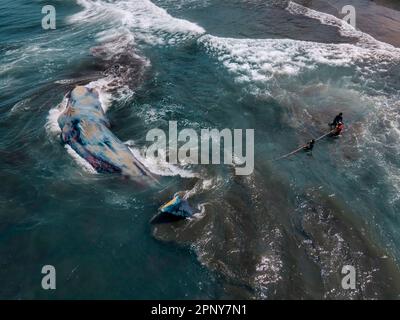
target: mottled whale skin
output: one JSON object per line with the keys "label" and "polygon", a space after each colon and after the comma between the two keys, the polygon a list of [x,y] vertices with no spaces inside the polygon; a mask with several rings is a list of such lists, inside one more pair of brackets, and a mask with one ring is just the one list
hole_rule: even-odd
{"label": "mottled whale skin", "polygon": [[79,156],[83,158],[99,173],[118,173],[131,178],[141,183],[154,183],[156,180],[148,170],[136,159],[127,146],[118,139],[109,129],[110,124],[102,108],[98,93],[95,89],[91,89],[83,86],[76,86],[70,93],[65,111],[58,117],[58,123],[61,129],[61,137],[62,141],[70,146]]}

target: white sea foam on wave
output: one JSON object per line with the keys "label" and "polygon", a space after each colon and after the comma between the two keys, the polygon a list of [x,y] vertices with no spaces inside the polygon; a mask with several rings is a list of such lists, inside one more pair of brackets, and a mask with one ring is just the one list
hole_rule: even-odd
{"label": "white sea foam on wave", "polygon": [[[73,16],[69,21],[74,22],[105,18],[109,20],[114,18],[113,26],[117,29],[124,29],[125,34],[131,37],[130,41],[134,41],[133,36],[152,44],[171,44],[190,38],[197,37],[199,42],[206,48],[207,52],[213,55],[234,75],[237,82],[250,84],[252,87],[263,86],[280,76],[293,76],[298,74],[302,71],[315,69],[319,65],[342,66],[358,65],[368,60],[379,61],[380,70],[384,70],[385,63],[400,57],[399,50],[387,44],[377,41],[372,37],[354,29],[349,25],[336,17],[306,8],[293,2],[289,3],[287,10],[294,14],[300,14],[317,19],[322,23],[338,27],[343,36],[350,36],[358,39],[357,44],[327,44],[287,39],[243,39],[223,38],[205,35],[205,30],[197,25],[188,21],[172,17],[166,10],[159,7],[148,0],[140,1],[109,1],[77,0],[86,9]],[[104,41],[113,36],[116,31],[111,28],[98,34],[99,41]],[[113,50],[118,50],[126,46],[117,44]],[[371,71],[366,67],[365,72]]]}
{"label": "white sea foam on wave", "polygon": [[205,32],[203,28],[194,23],[185,20],[172,17],[166,10],[157,6],[148,0],[134,1],[125,0],[121,1],[111,1],[77,0],[78,3],[86,9],[76,14],[68,20],[72,23],[77,23],[85,21],[96,20],[97,22],[102,19],[107,22],[112,21],[115,27],[125,27],[134,32],[136,38],[147,43],[154,44],[174,44],[181,41],[185,41],[199,36]]}
{"label": "white sea foam on wave", "polygon": [[374,111],[370,115],[364,122],[363,131],[359,138],[358,148],[364,151],[364,156],[358,165],[362,167],[364,162],[368,163],[373,159],[384,172],[383,179],[391,185],[391,189],[387,195],[391,204],[400,201],[400,159],[393,156],[400,155],[400,102],[399,97],[376,96],[374,97],[368,97],[374,107]]}
{"label": "white sea foam on wave", "polygon": [[[395,61],[400,61],[400,51],[385,50],[385,48],[367,47],[344,43],[338,44],[328,44],[287,39],[245,39],[223,38],[207,35],[200,38],[199,42],[204,46],[207,52],[215,57],[228,71],[234,75],[237,82],[255,86],[269,83],[281,76],[293,76],[305,71],[315,69],[319,66],[323,65],[337,67],[347,67],[352,66],[363,75],[372,72],[371,68],[378,72],[385,71],[387,65]],[[365,63],[366,67],[359,67]]]}
{"label": "white sea foam on wave", "polygon": [[48,67],[53,65],[56,58],[62,55],[67,50],[60,48],[50,47],[46,47],[47,44],[43,42],[43,39],[37,37],[34,44],[24,44],[19,48],[6,51],[4,55],[0,59],[0,72],[1,78],[6,78],[11,73],[19,78],[23,78],[25,70],[35,70],[35,72],[43,72],[50,73],[53,69]]}
{"label": "white sea foam on wave", "polygon": [[213,1],[209,0],[163,0],[163,4],[169,5],[173,5],[175,9],[179,10],[185,8],[190,8],[191,10],[199,8],[203,8],[211,5]]}
{"label": "white sea foam on wave", "polygon": [[14,114],[23,111],[28,111],[30,108],[29,103],[30,105],[31,99],[32,98],[27,98],[18,102],[11,108],[10,113],[10,114]]}
{"label": "white sea foam on wave", "polygon": [[217,58],[228,70],[236,75],[239,82],[265,82],[272,79],[276,75],[297,75],[301,70],[308,69],[314,69],[317,64],[326,64],[336,66],[344,66],[350,64],[356,57],[350,54],[353,50],[353,46],[348,44],[344,44],[339,47],[335,45],[324,44],[286,39],[245,39],[221,38],[207,35],[201,38],[201,42],[209,53],[216,56]]}
{"label": "white sea foam on wave", "polygon": [[59,116],[64,112],[66,108],[68,103],[68,100],[65,96],[63,100],[60,104],[53,108],[49,110],[49,112],[45,126],[46,129],[48,133],[49,133],[53,136],[59,135],[61,132],[60,125],[59,127],[58,120]]}
{"label": "white sea foam on wave", "polygon": [[135,40],[134,36],[127,28],[121,27],[117,27],[101,31],[96,35],[96,41],[102,44],[102,48],[104,52],[109,55],[103,58],[110,58],[115,55],[124,53],[127,48],[133,48],[135,45]]}
{"label": "white sea foam on wave", "polygon": [[248,84],[255,88],[259,85],[271,83],[279,76],[294,76],[304,71],[314,69],[321,65],[340,67],[354,66],[356,70],[362,74],[368,74],[374,72],[385,72],[392,62],[400,62],[400,49],[389,44],[378,41],[371,36],[355,29],[350,25],[334,16],[306,8],[291,1],[286,9],[291,13],[317,19],[323,24],[330,25],[338,28],[342,36],[355,38],[355,43],[346,43],[334,44],[286,39],[246,39],[222,38],[209,35],[205,35],[198,40],[205,48],[207,52],[213,56],[234,75],[237,82]]}
{"label": "white sea foam on wave", "polygon": [[96,90],[99,94],[99,100],[104,112],[108,112],[107,111],[111,103],[112,97],[111,93],[109,93],[109,89],[110,85],[113,81],[113,77],[105,77],[107,78],[102,78],[91,82],[85,87],[92,89],[96,89]]}
{"label": "white sea foam on wave", "polygon": [[141,163],[154,174],[161,176],[179,176],[185,178],[193,178],[198,176],[197,174],[187,169],[181,167],[177,165],[171,164],[166,161],[162,161],[150,158],[143,155],[141,150],[134,146],[134,141],[127,141],[126,143],[132,153],[135,157]]}
{"label": "white sea foam on wave", "polygon": [[291,13],[297,15],[302,15],[314,19],[319,20],[322,24],[327,25],[333,26],[337,28],[342,36],[347,37],[355,38],[356,40],[357,46],[363,47],[369,49],[375,49],[375,53],[379,54],[381,50],[385,57],[386,56],[392,54],[397,57],[399,57],[400,51],[399,49],[387,43],[379,41],[368,34],[354,28],[354,27],[343,20],[336,17],[332,15],[314,10],[303,6],[292,1],[290,1],[286,9]]}

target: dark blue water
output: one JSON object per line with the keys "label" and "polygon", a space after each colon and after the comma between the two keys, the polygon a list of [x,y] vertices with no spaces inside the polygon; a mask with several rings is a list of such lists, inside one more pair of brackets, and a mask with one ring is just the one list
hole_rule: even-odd
{"label": "dark blue water", "polygon": [[[0,297],[8,299],[31,298],[189,299],[252,298],[397,298],[399,293],[400,223],[399,214],[400,163],[398,142],[400,135],[398,91],[399,49],[354,29],[339,26],[337,19],[287,2],[269,1],[147,1],[49,1],[57,9],[57,29],[48,31],[41,29],[41,2],[3,0],[0,6],[0,169]],[[255,169],[253,175],[240,177],[228,166],[174,166],[163,163],[143,163],[156,174],[164,176],[163,188],[140,188],[122,177],[89,173],[60,143],[56,119],[65,94],[77,85],[87,85],[99,91],[114,133],[123,141],[129,141],[137,155],[146,147],[145,134],[152,128],[168,129],[168,121],[178,121],[180,128],[255,129]],[[190,220],[156,225],[149,223],[159,207],[177,190],[191,190],[193,203],[204,211]],[[325,134],[328,122],[340,111],[345,112],[346,132],[340,139],[324,141],[318,144],[312,156],[301,154],[283,161],[270,161],[289,152],[308,139]],[[41,289],[41,267],[46,264],[55,265],[57,272],[57,289],[51,292]],[[341,290],[341,266],[354,265],[358,272],[356,291]],[[372,14],[378,9],[358,0],[355,5]],[[320,9],[335,14],[334,6],[319,1]],[[379,7],[398,18],[394,9]]]}

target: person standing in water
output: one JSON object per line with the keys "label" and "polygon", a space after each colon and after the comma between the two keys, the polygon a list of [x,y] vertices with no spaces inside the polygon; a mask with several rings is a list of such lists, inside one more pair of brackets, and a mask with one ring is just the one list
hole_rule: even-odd
{"label": "person standing in water", "polygon": [[340,123],[343,123],[343,114],[342,112],[340,113],[335,117],[333,121],[330,125],[332,129],[338,127],[336,126]]}
{"label": "person standing in water", "polygon": [[311,140],[304,146],[303,150],[305,150],[307,152],[312,152],[313,148],[314,148],[315,140],[313,139]]}

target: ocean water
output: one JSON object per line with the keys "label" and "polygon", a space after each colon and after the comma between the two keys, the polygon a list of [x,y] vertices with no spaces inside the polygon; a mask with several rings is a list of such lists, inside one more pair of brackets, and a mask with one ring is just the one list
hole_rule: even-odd
{"label": "ocean water", "polygon": [[[344,1],[170,0],[76,0],[55,1],[1,0],[0,8],[0,298],[7,299],[316,299],[399,299],[400,289],[400,146],[400,77],[400,51],[397,37],[400,15],[396,1],[352,1],[359,12],[359,29],[355,29],[336,18]],[[61,144],[57,119],[66,94],[77,85],[86,85],[97,89],[115,135],[130,145],[132,150],[155,175],[163,176],[164,186],[148,189],[138,187],[120,176],[96,174],[90,166]],[[175,165],[145,161],[146,133],[153,128],[168,129],[168,121],[178,121],[179,128],[255,129],[255,170],[251,176],[236,176],[231,166]],[[189,220],[155,224],[150,223],[160,206],[177,190],[191,190],[191,203],[202,211]],[[328,122],[341,110],[344,114],[347,129],[341,139],[327,139],[317,144],[312,156],[300,154],[285,160],[270,161],[291,151],[309,139],[325,134]],[[44,291],[41,286],[43,265],[53,265],[57,271],[57,290]],[[46,4],[54,5],[57,11],[57,30],[43,30],[41,8]],[[343,290],[341,268],[346,265],[355,266],[357,273],[357,290]]]}

